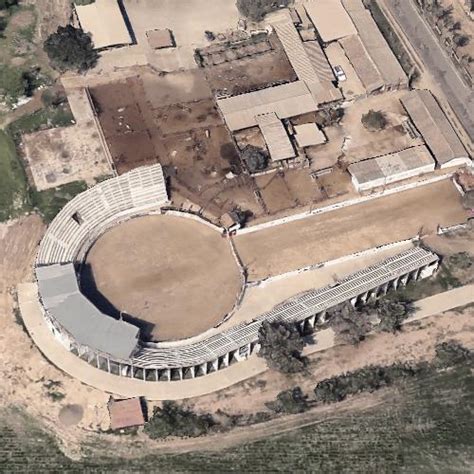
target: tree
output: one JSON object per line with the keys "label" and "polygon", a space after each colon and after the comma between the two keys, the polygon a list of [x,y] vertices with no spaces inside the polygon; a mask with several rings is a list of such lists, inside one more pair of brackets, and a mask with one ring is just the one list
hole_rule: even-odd
{"label": "tree", "polygon": [[375,111],[371,109],[367,113],[362,116],[361,121],[365,128],[372,131],[379,131],[385,129],[388,123],[388,122],[384,113],[380,111]]}
{"label": "tree", "polygon": [[305,366],[305,360],[301,355],[304,345],[304,341],[294,325],[288,323],[278,322],[270,323],[265,320],[259,330],[258,339],[260,346],[259,356],[265,358],[269,367],[284,373],[295,373],[303,370]]}
{"label": "tree", "polygon": [[191,411],[179,406],[176,402],[170,401],[164,401],[162,407],[155,407],[151,418],[144,429],[148,436],[153,439],[164,438],[169,436],[192,437],[196,437],[206,433],[216,424],[211,415],[199,415]]}
{"label": "tree", "polygon": [[474,190],[468,190],[464,195],[462,199],[462,204],[465,209],[470,210],[474,209]]}
{"label": "tree", "polygon": [[277,396],[276,400],[267,404],[268,408],[278,413],[287,413],[292,414],[301,413],[307,410],[309,407],[307,400],[300,387],[298,386],[291,389],[280,392]]}
{"label": "tree", "polygon": [[290,4],[290,0],[237,0],[236,4],[239,11],[242,15],[254,21],[261,21],[265,15],[271,12],[276,10],[281,7],[285,7]]}
{"label": "tree", "polygon": [[266,154],[259,148],[251,145],[247,145],[242,153],[242,157],[248,169],[252,173],[265,169],[267,165],[268,160]]}
{"label": "tree", "polygon": [[327,315],[329,319],[329,324],[335,332],[336,341],[342,343],[357,344],[363,340],[372,327],[370,320],[369,314],[365,312],[358,312],[348,301],[328,310]]}
{"label": "tree", "polygon": [[395,332],[400,330],[403,322],[406,319],[415,311],[415,307],[412,301],[403,299],[400,293],[395,292],[377,300],[363,307],[362,310],[366,311],[373,316],[377,316],[380,320],[378,327],[379,331],[390,332]]}
{"label": "tree", "polygon": [[94,48],[91,38],[80,29],[75,28],[70,25],[63,27],[58,27],[57,32],[50,35],[46,40],[44,44],[44,49],[53,65],[53,66],[61,71],[71,69],[79,71],[84,71],[92,67],[97,63],[98,55]]}
{"label": "tree", "polygon": [[18,0],[0,0],[0,10],[5,10],[17,5],[18,4]]}
{"label": "tree", "polygon": [[463,34],[455,33],[453,36],[453,40],[455,44],[459,47],[463,47],[469,44],[470,39],[469,36]]}

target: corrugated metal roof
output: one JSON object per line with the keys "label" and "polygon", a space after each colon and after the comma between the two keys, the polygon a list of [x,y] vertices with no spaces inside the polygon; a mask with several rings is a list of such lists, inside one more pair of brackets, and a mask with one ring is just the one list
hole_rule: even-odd
{"label": "corrugated metal roof", "polygon": [[382,179],[390,178],[394,178],[398,175],[419,169],[430,168],[434,171],[435,163],[429,151],[426,146],[422,145],[403,150],[399,152],[385,155],[352,164],[348,167],[348,171],[356,178],[359,184],[363,184]]}
{"label": "corrugated metal roof", "polygon": [[342,3],[347,11],[355,26],[358,34],[366,50],[384,81],[386,85],[393,86],[397,86],[401,84],[407,83],[408,79],[405,73],[379,29],[372,16],[369,10],[366,9],[360,0],[342,0]]}
{"label": "corrugated metal roof", "polygon": [[400,99],[414,124],[421,134],[427,145],[430,149],[439,165],[444,165],[453,160],[459,158],[468,158],[468,154],[447,118],[430,91],[426,90],[412,90]]}
{"label": "corrugated metal roof", "polygon": [[383,87],[384,85],[384,81],[379,72],[362,43],[360,39],[356,34],[348,37],[344,38],[339,41],[343,48],[346,55],[354,68],[357,75],[368,93],[371,93]]}
{"label": "corrugated metal roof", "polygon": [[319,76],[311,61],[298,33],[287,10],[284,10],[273,16],[271,23],[275,30],[282,44],[286,54],[299,80],[306,82],[316,101],[319,104],[331,102],[342,98],[340,91],[330,82],[323,77]]}
{"label": "corrugated metal roof", "polygon": [[217,100],[217,103],[223,115],[227,125],[232,131],[239,130],[257,125],[255,116],[273,112],[281,119],[287,118],[315,111],[319,108],[304,81],[297,81],[295,82],[268,88],[258,91]]}
{"label": "corrugated metal roof", "polygon": [[308,15],[315,26],[323,42],[325,43],[342,38],[346,36],[352,35],[357,33],[356,29],[350,17],[339,0],[311,0],[304,3],[304,7],[307,11]]}
{"label": "corrugated metal roof", "polygon": [[320,80],[326,82],[331,83],[336,80],[332,69],[324,52],[318,41],[314,40],[315,41],[307,41],[303,43],[305,49],[311,63],[316,73]]}
{"label": "corrugated metal roof", "polygon": [[57,264],[35,268],[38,281],[39,293],[46,311],[55,320],[80,344],[122,360],[126,360],[130,358],[134,351],[138,342],[139,328],[124,321],[116,320],[102,313],[80,292],[73,263],[63,264]]}
{"label": "corrugated metal roof", "polygon": [[295,155],[294,149],[292,145],[286,130],[282,122],[274,112],[268,114],[258,115],[256,118],[257,123],[261,131],[267,145],[272,161],[278,161],[293,158]]}
{"label": "corrugated metal roof", "polygon": [[75,9],[81,26],[84,32],[91,34],[94,45],[96,49],[118,45],[130,44],[132,41],[123,17],[117,0],[97,0],[88,5],[75,5]]}

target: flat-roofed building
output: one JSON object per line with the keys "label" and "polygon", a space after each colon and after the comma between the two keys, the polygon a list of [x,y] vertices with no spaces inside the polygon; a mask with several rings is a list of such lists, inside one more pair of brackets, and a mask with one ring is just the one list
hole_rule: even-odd
{"label": "flat-roofed building", "polygon": [[127,45],[133,42],[125,22],[117,0],[95,0],[95,2],[87,5],[75,5],[75,9],[79,23],[83,31],[91,35],[95,50],[114,46]]}
{"label": "flat-roofed building", "polygon": [[304,7],[309,17],[316,28],[323,43],[327,43],[357,33],[357,31],[350,17],[339,0],[310,0],[304,3]]}
{"label": "flat-roofed building", "polygon": [[295,152],[286,130],[282,122],[273,111],[270,113],[256,116],[256,120],[265,141],[272,161],[279,161],[289,159],[295,157]]}
{"label": "flat-roofed building", "polygon": [[413,90],[404,95],[400,100],[416,128],[422,136],[426,144],[431,151],[439,167],[444,168],[452,166],[471,165],[472,163],[469,155],[443,111],[430,91],[426,90]]}
{"label": "flat-roofed building", "polygon": [[158,29],[146,31],[146,36],[149,44],[152,49],[158,49],[174,47],[175,43],[173,35],[170,29]]}
{"label": "flat-roofed building", "polygon": [[112,430],[115,430],[144,425],[145,421],[143,411],[139,397],[134,398],[122,400],[110,400],[108,405],[110,418],[110,426]]}
{"label": "flat-roofed building", "polygon": [[347,168],[352,177],[353,184],[357,191],[363,191],[382,186],[398,181],[410,178],[434,171],[435,167],[435,162],[426,146],[422,145],[420,146],[412,147],[396,153],[389,154],[352,164]]}
{"label": "flat-roofed building", "polygon": [[323,132],[319,129],[316,123],[305,123],[307,124],[296,125],[294,126],[295,136],[296,141],[299,147],[304,148],[304,147],[313,146],[325,143],[327,141],[325,136]]}
{"label": "flat-roofed building", "polygon": [[[379,29],[369,10],[365,8],[361,0],[342,0],[342,3],[356,28],[357,33],[364,48],[381,77],[385,88],[392,89],[408,86],[408,79],[403,69]],[[362,61],[362,50],[352,42],[348,47],[348,53],[355,53],[354,63],[358,65],[363,76],[368,74],[369,66],[367,60]],[[354,65],[354,67],[357,73],[357,67]]]}
{"label": "flat-roofed building", "polygon": [[[314,41],[311,50],[314,62],[310,59],[307,48],[305,48],[300,36],[293,23],[288,10],[282,10],[272,17],[271,23],[277,34],[283,46],[285,52],[299,80],[304,81],[318,104],[328,103],[342,99],[342,94],[328,78],[327,70],[322,63],[325,57],[318,43]],[[319,51],[315,49],[315,42]],[[329,66],[326,59],[327,68]]]}
{"label": "flat-roofed building", "polygon": [[231,131],[235,131],[255,126],[257,125],[256,116],[273,112],[281,119],[289,118],[318,110],[318,106],[307,86],[302,80],[290,83],[276,86],[257,91],[217,100],[217,104],[222,114],[227,125]]}

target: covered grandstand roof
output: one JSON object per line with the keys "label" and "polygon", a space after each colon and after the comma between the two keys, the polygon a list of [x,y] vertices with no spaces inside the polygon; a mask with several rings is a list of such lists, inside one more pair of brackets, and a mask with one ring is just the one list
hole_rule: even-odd
{"label": "covered grandstand roof", "polygon": [[75,8],[80,25],[84,32],[91,34],[95,49],[99,49],[113,46],[131,44],[132,40],[121,11],[117,0],[97,0],[87,5],[80,5],[76,4]]}
{"label": "covered grandstand roof", "polygon": [[276,86],[257,91],[217,100],[218,105],[230,130],[234,131],[258,125],[255,116],[274,112],[281,119],[287,118],[315,111],[319,108],[305,83],[302,80],[290,83]]}
{"label": "covered grandstand roof", "polygon": [[[369,10],[365,8],[361,0],[342,0],[342,4],[347,11],[355,26],[358,34],[365,50],[375,66],[386,85],[394,87],[408,82],[407,77],[400,64],[380,31]],[[355,44],[351,44],[348,50],[349,53],[354,52],[358,60],[354,59],[354,68],[359,75],[356,65],[357,63],[363,76],[368,74],[369,68],[366,59],[362,64],[360,47],[356,47]],[[350,55],[349,58],[352,62]]]}
{"label": "covered grandstand roof", "polygon": [[456,163],[452,160],[465,160],[468,164],[470,161],[468,154],[446,116],[429,90],[414,90],[409,92],[400,99],[404,107],[408,113],[414,124],[421,134],[427,145],[433,154],[437,162],[441,167]]}
{"label": "covered grandstand roof", "polygon": [[[286,54],[299,80],[304,81],[313,95],[318,104],[331,102],[342,98],[341,92],[331,82],[327,80],[327,70],[321,67],[322,61],[326,59],[318,43],[313,41],[312,50],[314,62],[310,59],[307,48],[305,48],[289,14],[288,10],[281,10],[278,14],[273,16],[271,23],[275,30],[282,44]],[[315,50],[316,46],[313,44],[316,43],[319,51]],[[319,68],[314,68],[316,64]],[[323,74],[319,74],[322,70]]]}
{"label": "covered grandstand roof", "polygon": [[286,130],[282,122],[274,112],[256,116],[257,123],[261,131],[267,145],[272,161],[278,161],[288,159],[295,157],[295,152]]}
{"label": "covered grandstand roof", "polygon": [[304,3],[304,7],[307,11],[308,15],[315,26],[323,42],[326,43],[357,33],[356,29],[350,17],[339,0],[310,0]]}
{"label": "covered grandstand roof", "polygon": [[358,183],[362,186],[368,183],[376,183],[381,180],[390,182],[399,179],[403,179],[404,175],[413,175],[418,170],[421,172],[428,172],[434,170],[435,163],[428,149],[423,145],[412,147],[396,153],[389,154],[352,164],[347,168],[351,175],[355,177]]}
{"label": "covered grandstand roof", "polygon": [[259,329],[263,321],[279,321],[298,322],[386,283],[394,279],[425,266],[438,261],[438,255],[418,247],[406,251],[389,258],[380,263],[353,274],[338,282],[320,289],[309,291],[294,297],[277,306],[270,311],[262,314],[255,318],[250,322],[242,322],[225,331],[207,337],[196,342],[185,342],[171,346],[151,345],[141,348],[132,361],[135,367],[152,368],[180,368],[190,366],[196,366],[218,358],[257,340]]}
{"label": "covered grandstand roof", "polygon": [[67,264],[58,264],[35,268],[41,299],[48,314],[52,317],[80,344],[110,355],[121,360],[129,359],[135,350],[138,341],[139,329],[127,322],[116,320],[102,313],[84,296],[80,292],[73,263]]}

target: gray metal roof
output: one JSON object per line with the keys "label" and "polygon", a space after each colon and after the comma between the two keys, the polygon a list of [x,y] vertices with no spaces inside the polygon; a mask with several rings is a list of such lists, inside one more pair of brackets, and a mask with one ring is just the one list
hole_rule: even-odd
{"label": "gray metal roof", "polygon": [[137,346],[139,332],[138,328],[124,321],[116,320],[102,313],[80,292],[73,263],[57,264],[35,268],[38,281],[39,293],[46,311],[68,333],[80,344],[110,355],[115,358],[123,360],[129,359]]}
{"label": "gray metal roof", "polygon": [[271,113],[267,114],[259,115],[256,118],[257,123],[265,140],[272,161],[276,161],[289,159],[295,157],[295,152],[284,125],[281,120],[277,117],[275,113]]}

